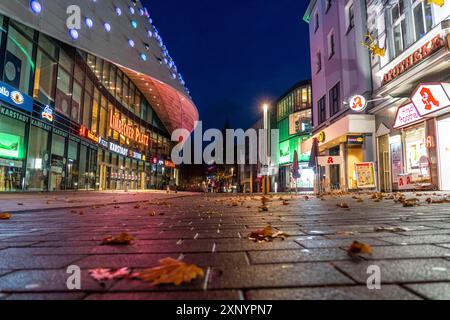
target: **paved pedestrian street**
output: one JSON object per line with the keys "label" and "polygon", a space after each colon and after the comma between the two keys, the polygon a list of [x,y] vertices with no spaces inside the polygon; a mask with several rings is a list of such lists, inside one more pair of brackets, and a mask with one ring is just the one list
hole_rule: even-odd
{"label": "paved pedestrian street", "polygon": [[[265,299],[450,299],[450,203],[444,203],[442,194],[405,194],[403,198],[399,196],[362,194],[328,195],[323,197],[280,195],[269,196],[265,204],[261,196],[245,196],[175,193],[76,193],[59,195],[11,196],[3,195],[0,201],[0,213],[7,208],[12,217],[0,221],[0,299],[187,299],[191,300],[214,299],[240,300]],[[102,281],[95,280],[88,270],[102,268],[113,269],[128,268],[133,273],[158,266],[160,260],[168,257],[194,264],[204,270],[204,276],[180,285],[162,284],[153,287],[150,283],[131,276]],[[260,242],[250,240],[248,235],[269,225],[285,233],[289,236]],[[68,266],[78,266],[81,270],[81,290],[68,288]],[[128,245],[102,245],[104,238],[126,233],[135,239]],[[348,250],[355,240],[371,247],[372,254],[357,253],[349,255]],[[380,270],[381,290],[367,284],[374,266]]]}

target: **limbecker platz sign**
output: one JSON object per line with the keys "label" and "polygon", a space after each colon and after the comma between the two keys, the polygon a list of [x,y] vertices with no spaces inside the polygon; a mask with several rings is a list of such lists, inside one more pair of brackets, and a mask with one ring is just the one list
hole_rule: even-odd
{"label": "limbecker platz sign", "polygon": [[384,75],[383,80],[383,84],[386,84],[404,73],[428,57],[432,54],[440,49],[445,47],[445,42],[441,35],[437,35],[429,41],[419,48],[389,71]]}
{"label": "limbecker platz sign", "polygon": [[148,146],[150,138],[147,134],[143,133],[136,127],[127,124],[116,116],[111,111],[109,114],[109,127],[113,130],[124,136],[129,139],[143,145]]}

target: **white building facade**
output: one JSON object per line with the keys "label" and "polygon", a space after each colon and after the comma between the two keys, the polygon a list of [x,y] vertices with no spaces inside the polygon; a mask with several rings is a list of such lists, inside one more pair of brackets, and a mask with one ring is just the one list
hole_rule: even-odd
{"label": "white building facade", "polygon": [[372,99],[376,101],[369,112],[376,117],[376,130],[378,174],[379,188],[383,191],[433,189],[450,190],[450,140],[447,135],[450,130],[450,75],[450,55],[448,49],[448,35],[450,31],[450,1],[444,1],[442,6],[419,0],[373,0],[367,1],[368,29],[378,47],[385,50],[384,56],[373,54],[371,60],[373,91]]}

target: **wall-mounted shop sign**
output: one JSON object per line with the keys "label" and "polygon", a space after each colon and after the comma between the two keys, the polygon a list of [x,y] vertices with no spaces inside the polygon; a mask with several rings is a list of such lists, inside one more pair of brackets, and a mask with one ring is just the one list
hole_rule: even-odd
{"label": "wall-mounted shop sign", "polygon": [[347,139],[347,144],[350,145],[363,145],[364,141],[364,136],[348,136]]}
{"label": "wall-mounted shop sign", "polygon": [[53,116],[53,111],[49,106],[45,106],[45,107],[41,115],[42,118],[48,120],[49,122],[53,122],[54,117]]}
{"label": "wall-mounted shop sign", "polygon": [[99,137],[98,140],[99,145],[105,148],[108,148],[109,146],[109,145],[108,141],[104,139],[101,137]]}
{"label": "wall-mounted shop sign", "polygon": [[81,125],[79,132],[79,135],[92,141],[96,143],[98,143],[99,139],[99,136],[93,132],[87,129],[85,126]]}
{"label": "wall-mounted shop sign", "polygon": [[30,118],[18,112],[16,112],[10,109],[6,108],[2,106],[1,108],[0,106],[0,114],[6,116],[15,120],[22,121],[20,122],[28,123],[29,119]]}
{"label": "wall-mounted shop sign", "polygon": [[5,102],[17,108],[28,112],[32,112],[33,108],[33,99],[30,97],[17,90],[11,86],[3,82],[0,82],[0,100]]}
{"label": "wall-mounted shop sign", "polygon": [[351,110],[358,112],[361,112],[365,110],[367,105],[367,101],[365,97],[361,95],[356,95],[352,97],[351,97],[349,101],[349,103]]}
{"label": "wall-mounted shop sign", "polygon": [[422,119],[414,104],[410,103],[400,107],[397,111],[396,119],[393,128],[397,129],[416,122]]}
{"label": "wall-mounted shop sign", "polygon": [[317,138],[319,143],[321,143],[325,142],[326,138],[325,132],[323,131],[319,133]]}
{"label": "wall-mounted shop sign", "polygon": [[139,160],[142,160],[142,154],[135,151],[129,150],[129,157]]}
{"label": "wall-mounted shop sign", "polygon": [[52,129],[50,125],[46,123],[33,119],[32,118],[31,123],[32,125],[39,128],[43,129],[47,131],[51,131],[51,129]]}
{"label": "wall-mounted shop sign", "polygon": [[117,153],[124,156],[128,156],[128,149],[116,144],[109,142],[109,150],[113,152]]}
{"label": "wall-mounted shop sign", "polygon": [[422,117],[426,115],[447,107],[450,106],[450,100],[445,91],[443,85],[438,83],[439,84],[420,84],[413,94],[411,100],[416,107],[418,112]]}
{"label": "wall-mounted shop sign", "polygon": [[173,162],[169,160],[165,160],[164,162],[164,166],[167,168],[172,168],[172,169],[176,168],[175,162],[174,164]]}
{"label": "wall-mounted shop sign", "polygon": [[408,190],[415,189],[415,186],[412,180],[412,175],[410,174],[399,174],[397,179],[398,183],[398,189],[401,190]]}
{"label": "wall-mounted shop sign", "polygon": [[432,54],[440,49],[445,47],[445,42],[441,35],[438,35],[433,38],[427,42],[398,64],[386,73],[383,78],[383,84],[386,84],[404,73],[416,65],[424,60]]}
{"label": "wall-mounted shop sign", "polygon": [[124,136],[129,139],[143,145],[148,146],[149,144],[150,138],[148,134],[143,133],[137,128],[127,124],[116,116],[111,111],[109,114],[109,127],[113,130]]}
{"label": "wall-mounted shop sign", "polygon": [[344,163],[343,157],[337,156],[320,156],[322,157],[318,157],[318,162],[319,166],[341,165]]}

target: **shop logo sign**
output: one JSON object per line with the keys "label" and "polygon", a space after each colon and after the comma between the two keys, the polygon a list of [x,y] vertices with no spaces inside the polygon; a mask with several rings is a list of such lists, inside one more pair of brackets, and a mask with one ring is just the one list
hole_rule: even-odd
{"label": "shop logo sign", "polygon": [[416,90],[413,95],[411,99],[415,106],[416,106],[417,110],[422,117],[436,111],[444,108],[450,106],[450,100],[441,84],[421,84]]}
{"label": "shop logo sign", "polygon": [[414,105],[415,104],[410,103],[409,104],[399,107],[398,111],[397,112],[396,119],[393,128],[395,129],[400,128],[406,125],[411,124],[417,121],[421,120],[421,118],[422,118]]}
{"label": "shop logo sign", "polygon": [[41,118],[48,120],[49,122],[53,122],[53,111],[49,106],[45,106],[44,110],[43,111],[41,116],[43,117]]}
{"label": "shop logo sign", "polygon": [[16,90],[12,87],[6,83],[0,82],[0,100],[14,106],[18,108],[26,111],[31,112],[33,107],[33,100],[31,97],[27,96]]}
{"label": "shop logo sign", "polygon": [[360,112],[364,111],[367,105],[367,101],[364,96],[358,95],[354,96],[350,99],[350,106],[353,111]]}

